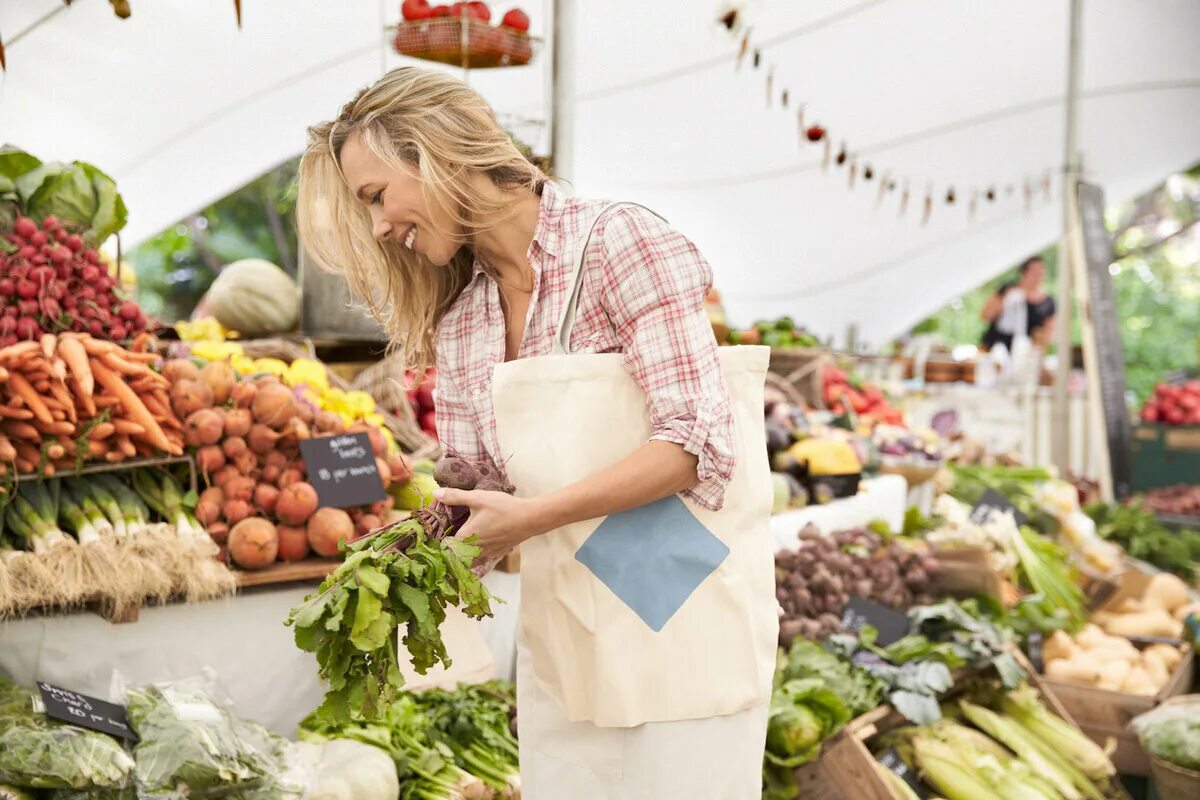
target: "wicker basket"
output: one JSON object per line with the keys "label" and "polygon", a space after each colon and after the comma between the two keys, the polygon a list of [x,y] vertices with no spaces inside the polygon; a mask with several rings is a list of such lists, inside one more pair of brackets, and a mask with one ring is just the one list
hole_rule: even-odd
{"label": "wicker basket", "polygon": [[[1189,770],[1150,755],[1151,773],[1159,795],[1164,800],[1175,798],[1200,798],[1200,772]],[[1173,697],[1166,700],[1159,706],[1173,705],[1188,706],[1196,709],[1196,713],[1200,713],[1200,695],[1191,694]]]}
{"label": "wicker basket", "polygon": [[829,351],[818,348],[772,348],[770,358],[770,370],[779,375],[796,388],[810,407],[824,410],[825,406],[822,388],[822,374],[825,367],[833,364],[833,358]]}
{"label": "wicker basket", "polygon": [[773,372],[767,372],[765,380],[765,395],[768,401],[777,398],[781,398],[789,405],[802,408],[809,404],[805,397],[796,386],[786,380],[781,376]]}
{"label": "wicker basket", "polygon": [[394,46],[397,52],[407,56],[473,69],[519,66],[527,64],[532,60],[537,39],[505,27],[493,27],[478,19],[463,17],[445,17],[436,19],[405,22],[397,25]]}
{"label": "wicker basket", "polygon": [[[381,404],[379,398],[372,394],[379,406],[378,411],[384,419],[384,423],[403,451],[417,458],[428,458],[437,456],[437,443],[420,430],[410,408],[406,417],[390,413],[391,406]],[[289,363],[299,358],[317,358],[310,342],[276,338],[238,341],[247,356],[254,358],[276,358]],[[356,388],[343,379],[335,370],[326,369],[330,385],[347,392]],[[400,407],[407,408],[407,402]],[[378,364],[368,369],[375,369]]]}

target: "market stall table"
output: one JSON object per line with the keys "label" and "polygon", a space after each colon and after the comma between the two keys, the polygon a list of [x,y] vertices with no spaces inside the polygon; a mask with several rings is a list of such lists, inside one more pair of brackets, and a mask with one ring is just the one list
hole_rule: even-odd
{"label": "market stall table", "polygon": [[[260,722],[280,734],[292,736],[300,720],[320,703],[324,693],[314,656],[296,648],[292,630],[283,624],[290,610],[314,589],[306,583],[248,589],[233,598],[202,603],[178,604],[143,608],[136,623],[114,625],[90,612],[56,615],[34,615],[0,624],[0,670],[25,686],[41,681],[106,699],[117,676],[132,683],[167,681],[193,676],[210,667],[242,717]],[[512,678],[518,603],[516,574],[494,573],[484,579],[490,590],[505,601],[493,603],[495,617],[478,623],[479,632],[495,660],[495,677]]]}

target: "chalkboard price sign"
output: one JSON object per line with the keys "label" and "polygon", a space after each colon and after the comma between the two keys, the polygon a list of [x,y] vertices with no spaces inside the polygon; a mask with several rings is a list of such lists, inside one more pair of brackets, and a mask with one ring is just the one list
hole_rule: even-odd
{"label": "chalkboard price sign", "polygon": [[137,741],[138,737],[129,725],[126,709],[124,707],[75,692],[63,689],[43,682],[38,682],[38,690],[47,716],[80,727],[89,729],[132,741]]}
{"label": "chalkboard price sign", "polygon": [[320,505],[341,508],[369,505],[384,499],[386,495],[368,435],[361,432],[311,438],[300,442],[301,450],[309,480],[317,492]]}
{"label": "chalkboard price sign", "polygon": [[972,510],[971,519],[975,524],[982,525],[986,523],[992,511],[1005,512],[1011,513],[1018,525],[1023,525],[1027,520],[1024,514],[1017,509],[1009,500],[993,490],[987,490]]}
{"label": "chalkboard price sign", "polygon": [[908,616],[858,596],[851,596],[844,608],[841,621],[842,627],[848,631],[855,632],[861,631],[866,624],[877,629],[876,643],[883,648],[907,635],[909,627]]}
{"label": "chalkboard price sign", "polygon": [[1124,360],[1110,266],[1114,259],[1111,238],[1104,223],[1104,193],[1100,187],[1080,182],[1077,193],[1086,264],[1087,313],[1090,317],[1095,341],[1096,365],[1111,469],[1113,492],[1118,499],[1126,498],[1131,492],[1132,468],[1132,429],[1125,397],[1126,386]]}
{"label": "chalkboard price sign", "polygon": [[878,761],[886,768],[905,782],[920,799],[924,800],[931,796],[909,766],[904,762],[895,748],[891,748],[878,756]]}

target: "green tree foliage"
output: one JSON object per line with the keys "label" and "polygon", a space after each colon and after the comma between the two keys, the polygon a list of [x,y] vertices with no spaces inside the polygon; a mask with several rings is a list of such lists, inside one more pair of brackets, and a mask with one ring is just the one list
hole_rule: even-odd
{"label": "green tree foliage", "polygon": [[274,168],[245,186],[142,243],[127,257],[137,273],[140,303],[149,314],[167,320],[187,318],[220,269],[230,262],[245,258],[262,258],[277,264],[292,275],[296,274],[297,239],[295,221],[296,180],[299,159],[292,159]]}

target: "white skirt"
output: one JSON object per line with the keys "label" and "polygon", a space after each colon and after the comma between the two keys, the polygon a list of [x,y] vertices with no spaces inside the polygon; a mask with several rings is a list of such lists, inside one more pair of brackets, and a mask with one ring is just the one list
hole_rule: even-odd
{"label": "white skirt", "polygon": [[517,699],[522,797],[528,800],[759,800],[768,711],[767,705],[726,716],[700,720],[648,723],[632,728],[602,728],[586,722],[569,722],[553,699],[542,691],[533,673],[530,656],[522,642],[518,642]]}

